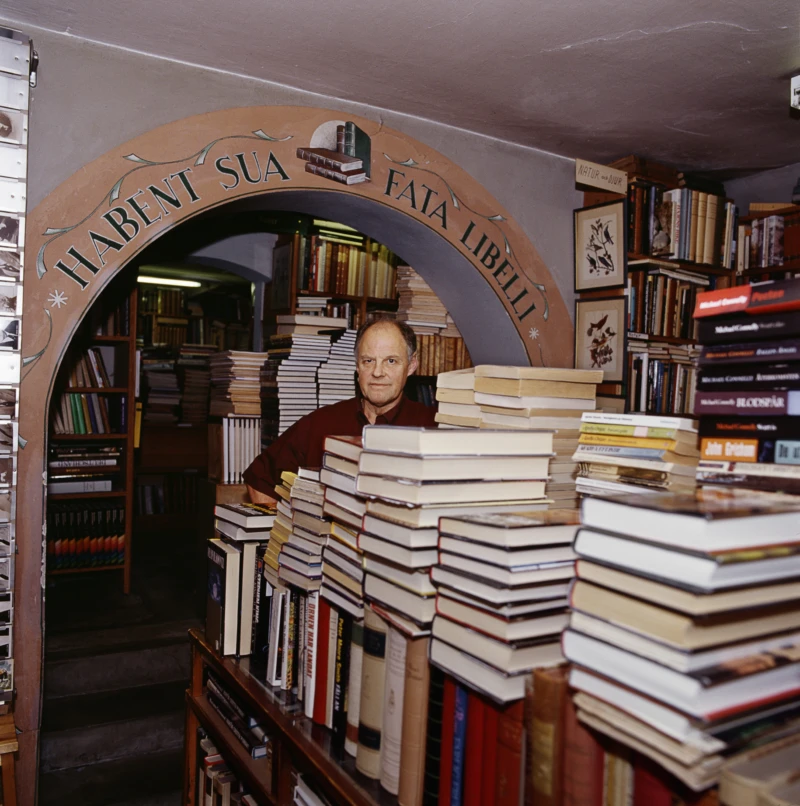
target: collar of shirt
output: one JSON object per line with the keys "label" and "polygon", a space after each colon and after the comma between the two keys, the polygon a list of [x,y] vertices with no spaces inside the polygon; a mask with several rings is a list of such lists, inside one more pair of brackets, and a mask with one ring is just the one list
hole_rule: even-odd
{"label": "collar of shirt", "polygon": [[[402,410],[406,395],[402,395],[396,406],[383,414],[377,416],[374,425],[384,425],[393,424]],[[363,425],[368,425],[370,424],[363,410],[363,403],[361,398],[356,398],[355,401],[357,409],[356,415],[359,421]]]}

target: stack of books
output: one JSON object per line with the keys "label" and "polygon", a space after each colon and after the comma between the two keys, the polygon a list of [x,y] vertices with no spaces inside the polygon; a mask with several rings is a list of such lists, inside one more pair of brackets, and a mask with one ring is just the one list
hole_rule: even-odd
{"label": "stack of books", "polygon": [[502,704],[524,697],[526,676],[534,669],[563,663],[559,636],[567,623],[567,593],[574,574],[573,540],[578,527],[577,513],[572,510],[552,510],[544,512],[441,517],[438,529],[438,562],[431,574],[437,588],[436,613],[432,628],[431,661],[463,683]]}
{"label": "stack of books", "polygon": [[210,415],[215,417],[233,415],[253,416],[258,417],[261,413],[260,388],[260,372],[269,355],[261,353],[227,350],[211,356],[209,363],[211,371],[211,382]]}
{"label": "stack of books", "polygon": [[278,427],[273,429],[277,437],[298,420],[318,407],[317,378],[318,367],[327,361],[330,350],[330,335],[300,335],[290,334],[282,336],[274,336],[270,339],[269,362],[262,376],[262,391],[263,417]]}
{"label": "stack of books", "polygon": [[356,394],[355,376],[356,368],[355,348],[356,330],[348,329],[333,337],[327,361],[320,366],[317,373],[318,387],[318,402],[320,407],[351,398]]}
{"label": "stack of books", "polygon": [[[58,443],[50,447],[48,459],[48,493],[75,493],[111,491],[121,469],[121,451],[119,447],[112,445],[87,444],[83,445],[67,445]],[[0,456],[0,487],[12,487],[16,485],[16,457],[12,455],[7,457]]]}
{"label": "stack of books", "polygon": [[298,313],[293,315],[280,315],[276,317],[277,327],[277,335],[289,335],[300,336],[319,335],[326,331],[344,329],[348,327],[347,318],[323,316],[317,313],[311,314]]}
{"label": "stack of books", "polygon": [[283,583],[305,591],[314,591],[320,589],[322,573],[322,551],[331,526],[323,514],[323,502],[324,488],[320,482],[318,469],[300,468],[291,486],[289,499],[292,521],[291,533],[282,547],[279,558],[279,578]]}
{"label": "stack of books", "polygon": [[[542,503],[553,438],[552,431],[530,431],[523,434],[494,431],[460,431],[384,426],[366,426],[363,433],[363,449],[358,460],[357,492],[386,506],[383,510],[371,512],[368,504],[358,544],[365,555],[365,597],[423,629],[432,623],[435,605],[435,590],[428,572],[437,562],[438,531],[426,516],[426,509],[438,509],[437,516],[446,505],[493,505],[511,502]],[[411,512],[399,518],[389,515],[398,506],[412,508]]]}
{"label": "stack of books", "polygon": [[357,619],[363,619],[364,613],[363,578],[363,553],[358,545],[358,536],[366,508],[365,499],[355,493],[355,480],[358,470],[358,460],[362,450],[360,437],[344,437],[328,436],[325,441],[322,470],[320,476],[324,486],[323,513],[330,521],[330,532],[327,536],[323,554],[321,595],[333,605]]}
{"label": "stack of books", "polygon": [[303,315],[320,316],[324,316],[331,301],[331,297],[320,297],[298,296],[296,303],[297,313]]}
{"label": "stack of books", "polygon": [[142,371],[144,375],[147,395],[144,417],[145,422],[161,424],[172,424],[178,422],[178,408],[181,402],[181,395],[177,375],[175,371],[175,362],[172,349],[163,347],[156,347],[143,350],[142,363]]}
{"label": "stack of books", "polygon": [[181,423],[202,424],[208,422],[209,406],[209,389],[211,381],[211,374],[209,364],[210,357],[218,351],[216,345],[201,345],[184,343],[180,348],[178,355],[177,366],[181,384],[182,403],[181,410]]}
{"label": "stack of books", "polygon": [[602,494],[674,492],[691,492],[695,486],[695,476],[698,460],[696,421],[690,419],[657,415],[587,412],[582,415],[579,443],[572,459],[579,463],[577,490],[580,495]]}
{"label": "stack of books", "polygon": [[282,548],[287,542],[293,531],[293,511],[290,501],[292,487],[297,478],[297,474],[289,471],[282,471],[281,476],[281,482],[275,489],[278,498],[276,516],[274,523],[271,530],[269,543],[264,558],[264,576],[274,587],[283,586],[278,577],[280,567],[280,556]]}
{"label": "stack of books", "polygon": [[700,295],[695,312],[701,345],[700,370],[694,410],[700,419],[700,439],[701,459],[698,469],[698,482],[791,493],[800,493],[800,381],[800,279],[789,280],[719,290]]}
{"label": "stack of books", "polygon": [[694,791],[716,784],[726,756],[775,737],[800,733],[800,705],[797,664],[800,657],[800,591],[796,582],[800,567],[800,542],[797,535],[800,501],[790,496],[776,497],[740,490],[708,488],[691,495],[671,494],[586,498],[582,504],[582,524],[575,541],[577,580],[570,593],[571,619],[563,637],[564,656],[574,664],[568,681],[575,691],[579,718],[584,724],[650,758]]}
{"label": "stack of books", "polygon": [[555,429],[553,452],[545,494],[559,509],[577,506],[576,486],[577,464],[573,457],[578,441],[581,413],[596,410],[596,385],[602,381],[602,371],[485,365],[476,368],[441,374],[437,378],[437,422],[447,426],[512,430]]}
{"label": "stack of books", "polygon": [[[427,283],[413,268],[403,265],[398,265],[397,270],[398,309],[396,316],[397,321],[405,322],[419,335],[431,335],[442,334],[448,327],[448,314],[445,307]],[[460,336],[456,328],[456,333],[446,334]]]}

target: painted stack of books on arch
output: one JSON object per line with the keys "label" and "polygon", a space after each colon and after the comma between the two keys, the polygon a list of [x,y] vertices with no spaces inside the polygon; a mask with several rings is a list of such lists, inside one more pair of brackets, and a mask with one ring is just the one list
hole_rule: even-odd
{"label": "painted stack of books on arch", "polygon": [[573,458],[579,465],[577,492],[581,495],[644,494],[665,491],[690,493],[695,487],[695,476],[699,453],[697,446],[697,425],[692,419],[671,416],[601,412],[587,412],[582,415],[578,444]]}
{"label": "painted stack of books on arch", "polygon": [[800,654],[800,540],[797,533],[800,505],[797,498],[735,489],[707,488],[689,495],[667,493],[645,496],[589,497],[582,501],[582,526],[575,539],[577,581],[571,589],[569,626],[562,636],[564,656],[573,664],[569,677],[580,722],[649,758],[674,777],[675,787],[701,792],[716,784],[730,758],[757,746],[766,754],[771,742],[800,736]]}
{"label": "painted stack of books on arch", "polygon": [[602,371],[487,365],[481,365],[474,368],[439,374],[437,378],[436,398],[438,402],[437,421],[442,428],[473,428],[510,430],[555,429],[552,458],[545,494],[559,508],[577,506],[575,482],[577,467],[573,454],[577,446],[582,413],[596,411],[596,390],[603,377]]}
{"label": "painted stack of books on arch", "polygon": [[698,483],[724,485],[800,494],[800,308],[800,278],[712,291],[699,296],[695,310],[701,347],[698,389],[695,400],[695,413],[699,416],[701,459],[698,469]]}

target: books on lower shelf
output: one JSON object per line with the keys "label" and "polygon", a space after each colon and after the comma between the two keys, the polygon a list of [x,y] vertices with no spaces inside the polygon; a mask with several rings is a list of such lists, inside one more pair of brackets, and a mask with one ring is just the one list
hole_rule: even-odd
{"label": "books on lower shelf", "polygon": [[55,570],[103,567],[123,564],[126,550],[125,521],[125,509],[121,503],[80,501],[68,502],[50,502],[48,509],[48,525],[46,542],[48,568]]}

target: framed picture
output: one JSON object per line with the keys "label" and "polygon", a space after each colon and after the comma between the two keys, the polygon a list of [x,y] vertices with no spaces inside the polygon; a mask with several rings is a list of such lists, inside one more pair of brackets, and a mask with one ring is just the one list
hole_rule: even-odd
{"label": "framed picture", "polygon": [[617,201],[574,210],[574,267],[576,292],[603,289],[623,288],[627,279],[627,201],[623,199]]}
{"label": "framed picture", "polygon": [[623,297],[603,297],[576,301],[575,316],[575,368],[580,369],[602,369],[604,373],[603,383],[624,383],[627,365],[626,349],[627,345],[627,299]]}
{"label": "framed picture", "polygon": [[20,280],[22,272],[21,259],[19,252],[7,251],[0,251],[0,278],[7,279]]}

